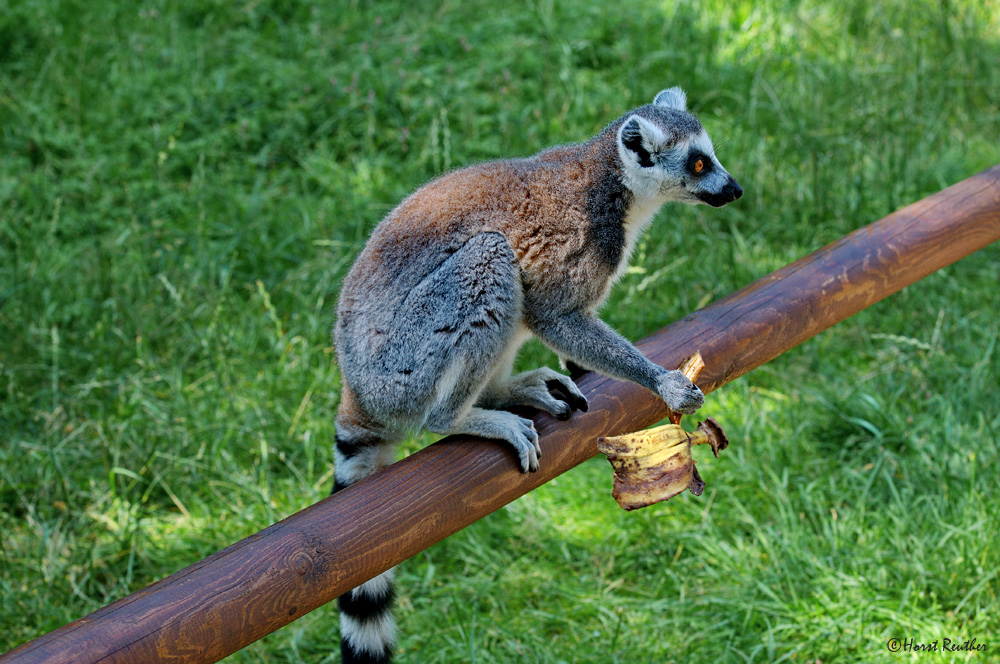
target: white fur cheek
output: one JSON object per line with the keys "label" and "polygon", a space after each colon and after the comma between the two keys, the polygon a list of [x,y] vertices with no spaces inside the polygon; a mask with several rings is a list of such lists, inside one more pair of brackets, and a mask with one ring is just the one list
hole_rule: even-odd
{"label": "white fur cheek", "polygon": [[660,191],[664,180],[661,166],[643,167],[639,166],[637,161],[632,153],[621,154],[627,152],[619,145],[619,152],[622,159],[622,182],[632,193],[636,199],[635,206],[644,207],[648,205],[661,205],[664,201]]}
{"label": "white fur cheek", "polygon": [[658,182],[656,178],[645,176],[646,174],[631,172],[626,168],[623,179],[623,184],[634,194],[636,201],[636,205],[644,205],[652,203],[659,204],[663,202],[661,192],[660,182]]}
{"label": "white fur cheek", "polygon": [[617,152],[622,165],[623,176],[627,178],[629,173],[636,171],[639,167],[635,154],[623,146],[620,139],[617,142]]}
{"label": "white fur cheek", "polygon": [[665,183],[660,193],[661,196],[664,201],[685,203],[690,204],[697,204],[702,202],[693,192],[676,183]]}

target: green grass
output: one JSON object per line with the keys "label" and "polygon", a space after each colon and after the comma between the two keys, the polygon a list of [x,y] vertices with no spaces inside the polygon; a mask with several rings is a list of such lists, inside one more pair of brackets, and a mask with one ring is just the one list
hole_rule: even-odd
{"label": "green grass", "polygon": [[[501,9],[493,2],[271,3],[0,0],[0,606],[0,652],[122,597],[322,498],[332,483],[329,452],[340,385],[328,338],[338,286],[373,225],[407,193],[444,169],[583,139],[665,87],[680,83],[747,195],[725,210],[673,206],[661,213],[606,309],[605,319],[635,339],[891,211],[1000,162],[1000,4],[996,1],[699,2],[533,3]],[[720,460],[701,461],[708,490],[627,515],[610,500],[610,467],[596,458],[402,565],[400,573],[400,662],[952,662],[966,655],[889,654],[888,638],[977,640],[991,649],[970,662],[1000,658],[1000,484],[996,472],[1000,447],[1000,246],[993,245],[886,300],[710,396],[704,411],[722,421],[734,442]],[[336,613],[327,606],[230,658],[237,662],[338,662]],[[524,368],[553,360],[534,343],[521,356]]]}

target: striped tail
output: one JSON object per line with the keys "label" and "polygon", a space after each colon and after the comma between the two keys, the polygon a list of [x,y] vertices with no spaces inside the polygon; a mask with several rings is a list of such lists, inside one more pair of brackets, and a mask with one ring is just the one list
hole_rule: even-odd
{"label": "striped tail", "polygon": [[[342,664],[387,664],[391,662],[395,641],[395,621],[391,610],[395,595],[393,587],[394,570],[390,570],[349,591],[338,598],[340,614]],[[334,493],[370,475],[393,461],[395,441],[389,441],[357,426],[342,421],[342,411],[338,416],[336,439],[334,449],[335,472]]]}

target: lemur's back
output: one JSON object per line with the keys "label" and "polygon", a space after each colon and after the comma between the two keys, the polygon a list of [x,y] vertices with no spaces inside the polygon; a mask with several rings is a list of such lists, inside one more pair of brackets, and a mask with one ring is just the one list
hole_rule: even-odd
{"label": "lemur's back", "polygon": [[341,297],[341,306],[358,297],[381,297],[378,292],[391,286],[405,292],[410,284],[405,281],[430,270],[435,264],[431,257],[450,255],[476,233],[496,230],[507,237],[524,268],[529,270],[547,245],[541,246],[535,241],[565,234],[566,224],[579,209],[573,204],[586,198],[580,193],[588,185],[582,178],[579,156],[583,146],[569,146],[555,149],[531,158],[490,162],[467,167],[444,175],[423,186],[403,201],[378,225],[345,281]]}
{"label": "lemur's back", "polygon": [[[595,221],[588,207],[592,194],[609,176],[609,169],[593,167],[610,161],[612,147],[595,140],[588,143],[556,147],[529,158],[494,161],[467,167],[439,177],[410,195],[378,225],[343,284],[338,311],[339,329],[354,324],[356,317],[372,311],[380,317],[397,308],[408,292],[442,261],[478,233],[494,231],[504,235],[516,257],[527,287],[543,282],[564,292],[559,295],[566,306],[594,304],[606,293],[606,282],[617,266],[602,258],[602,247],[594,241]],[[339,337],[337,343],[351,343]]]}

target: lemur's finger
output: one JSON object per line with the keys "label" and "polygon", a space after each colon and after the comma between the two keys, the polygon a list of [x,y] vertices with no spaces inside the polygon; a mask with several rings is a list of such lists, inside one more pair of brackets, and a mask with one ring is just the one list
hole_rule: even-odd
{"label": "lemur's finger", "polygon": [[546,381],[545,385],[549,392],[552,396],[565,402],[572,411],[578,410],[586,412],[589,406],[586,398],[579,390],[574,382],[567,377],[561,377],[561,379],[555,379]]}
{"label": "lemur's finger", "polygon": [[572,378],[565,376],[558,376],[563,389],[570,398],[569,401],[570,405],[576,409],[586,412],[588,409],[588,401]]}
{"label": "lemur's finger", "polygon": [[537,472],[539,465],[538,457],[535,451],[531,448],[524,450],[521,454],[521,473],[533,472]]}
{"label": "lemur's finger", "polygon": [[527,456],[527,464],[525,464],[525,458],[522,453],[522,472],[530,471],[535,472],[538,468],[538,461],[541,456],[541,449],[537,432],[532,421],[524,418],[520,418],[522,440]]}
{"label": "lemur's finger", "polygon": [[522,459],[522,472],[535,472],[539,469],[540,449],[535,442],[535,444],[529,445],[526,451],[527,460]]}
{"label": "lemur's finger", "polygon": [[534,425],[529,419],[529,441],[530,441],[538,459],[541,459],[542,452],[538,434],[534,427]]}
{"label": "lemur's finger", "polygon": [[539,456],[535,447],[528,438],[519,436],[516,441],[511,441],[515,448],[519,461],[520,471],[524,473],[537,471],[539,466],[538,458]]}
{"label": "lemur's finger", "polygon": [[587,412],[589,408],[589,404],[587,399],[580,390],[579,390],[574,382],[570,381],[572,389],[569,395],[570,397],[570,405],[575,409],[583,412]]}
{"label": "lemur's finger", "polygon": [[568,420],[572,413],[572,409],[567,400],[566,396],[554,390],[540,389],[536,395],[533,405],[541,410],[547,412],[560,421]]}
{"label": "lemur's finger", "polygon": [[564,390],[560,381],[556,380],[545,380],[545,386],[551,396],[552,396],[569,404],[569,396],[566,390]]}

